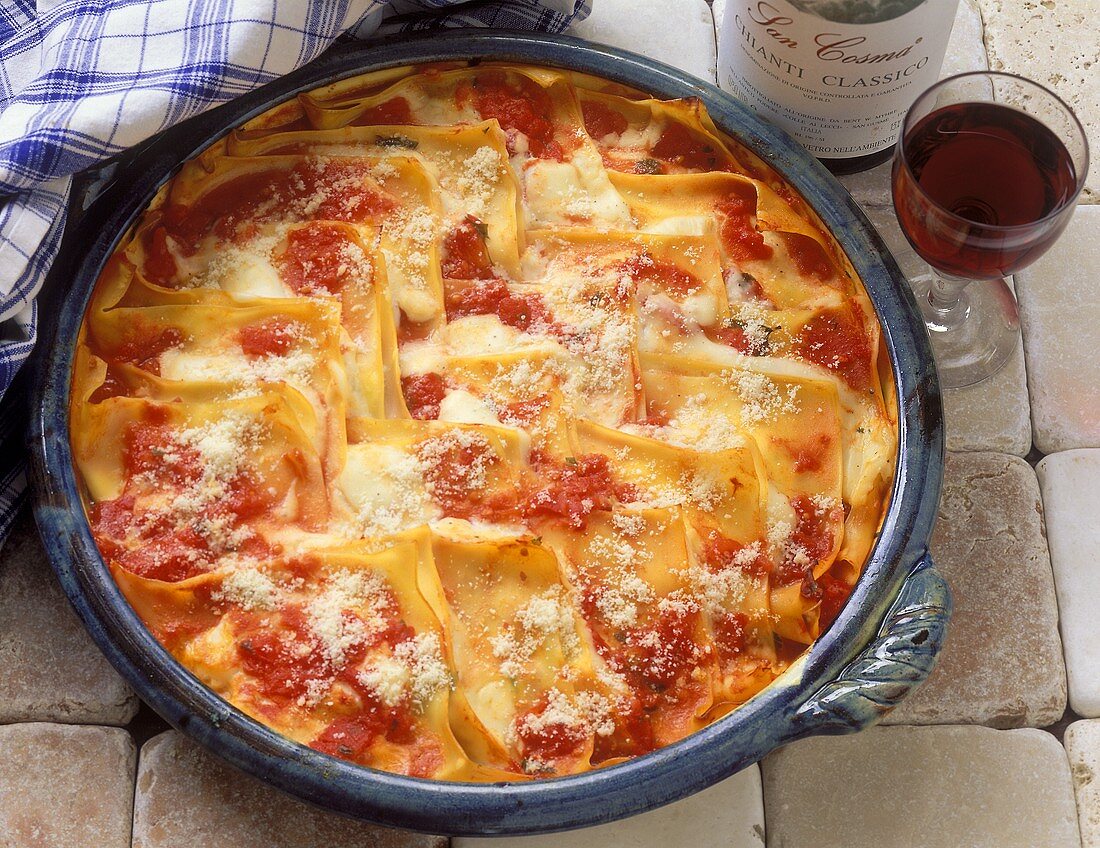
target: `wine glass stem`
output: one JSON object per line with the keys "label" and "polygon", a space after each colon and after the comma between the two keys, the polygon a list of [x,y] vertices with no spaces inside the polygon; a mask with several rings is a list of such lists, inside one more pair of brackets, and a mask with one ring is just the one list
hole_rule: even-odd
{"label": "wine glass stem", "polygon": [[928,291],[927,300],[936,323],[941,328],[946,329],[960,324],[967,317],[969,304],[962,295],[963,289],[972,281],[944,274],[931,267],[931,284]]}

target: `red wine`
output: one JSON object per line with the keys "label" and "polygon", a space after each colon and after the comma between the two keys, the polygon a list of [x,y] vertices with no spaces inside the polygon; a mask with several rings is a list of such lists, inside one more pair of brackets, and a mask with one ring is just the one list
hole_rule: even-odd
{"label": "red wine", "polygon": [[1069,214],[1051,217],[1051,213],[1066,207],[1077,190],[1076,172],[1069,151],[1055,133],[1038,120],[1016,109],[993,103],[962,103],[945,107],[924,117],[904,137],[906,168],[896,159],[893,174],[895,207],[903,230],[919,255],[939,270],[958,276],[989,279],[1005,276],[1030,263],[1049,247],[1067,223]]}

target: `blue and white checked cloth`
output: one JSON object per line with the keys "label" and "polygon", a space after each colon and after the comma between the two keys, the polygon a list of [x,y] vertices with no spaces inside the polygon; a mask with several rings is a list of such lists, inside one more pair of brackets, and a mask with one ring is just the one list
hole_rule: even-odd
{"label": "blue and white checked cloth", "polygon": [[589,14],[591,0],[37,0],[0,0],[0,546],[6,537],[24,492],[23,419],[18,398],[4,396],[34,346],[36,329],[35,298],[60,245],[72,175],[110,157],[176,123],[251,90],[312,60],[345,32],[357,37],[445,27],[484,26],[560,31]]}

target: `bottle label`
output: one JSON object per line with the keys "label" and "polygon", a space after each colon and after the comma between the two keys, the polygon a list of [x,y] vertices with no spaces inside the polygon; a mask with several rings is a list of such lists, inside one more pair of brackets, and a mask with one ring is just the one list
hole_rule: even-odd
{"label": "bottle label", "polygon": [[865,156],[887,148],[896,142],[906,112],[914,100],[938,79],[959,0],[728,0],[718,48],[719,84],[767,119],[780,126],[819,158],[838,159]]}

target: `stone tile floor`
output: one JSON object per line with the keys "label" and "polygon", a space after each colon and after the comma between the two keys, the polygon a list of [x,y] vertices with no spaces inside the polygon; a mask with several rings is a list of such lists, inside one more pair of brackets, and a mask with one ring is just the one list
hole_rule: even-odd
{"label": "stone tile floor", "polygon": [[[794,744],[705,793],[629,821],[562,836],[500,841],[507,846],[741,846],[781,848],[956,846],[1100,847],[1100,719],[1100,699],[1100,629],[1095,612],[1100,604],[1100,386],[1097,280],[1098,172],[1095,168],[1074,223],[1053,250],[1017,280],[1024,334],[1019,355],[987,384],[946,395],[949,459],[940,521],[932,549],[957,596],[957,611],[940,666],[928,684],[889,720],[894,724],[850,737],[813,739]],[[27,521],[0,554],[0,848],[173,848],[177,846],[434,848],[447,841],[361,825],[317,812],[239,775],[173,732],[138,702],[95,650],[61,597]],[[961,1],[944,74],[989,66],[1018,71],[1049,83],[1077,108],[1099,148],[1098,0]],[[704,0],[595,0],[596,12],[575,34],[637,50],[713,81],[715,51],[710,9]],[[887,168],[844,179],[912,277],[925,272],[898,232],[890,207]],[[455,848],[473,847],[479,840],[455,840]],[[720,18],[726,3],[716,0],[713,13]]]}
{"label": "stone tile floor", "polygon": [[1100,848],[1100,720],[1082,720],[1070,724],[1065,733],[1064,742],[1068,755],[1076,792],[1076,801],[1078,809],[1082,848]]}

